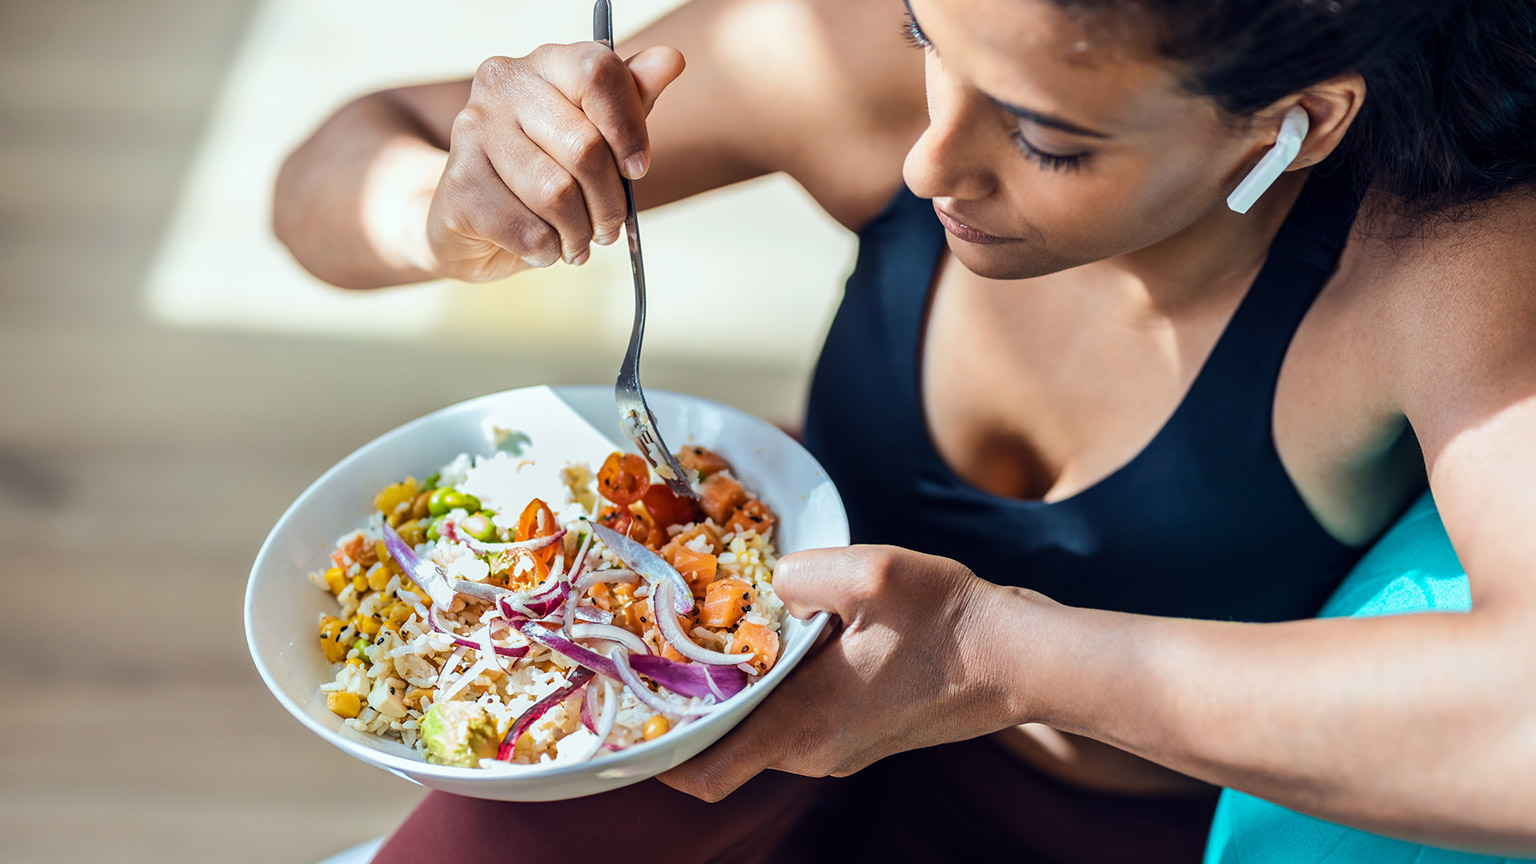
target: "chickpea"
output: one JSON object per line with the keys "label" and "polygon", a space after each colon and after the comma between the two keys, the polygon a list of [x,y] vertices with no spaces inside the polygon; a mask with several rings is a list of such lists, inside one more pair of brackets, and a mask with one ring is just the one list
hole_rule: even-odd
{"label": "chickpea", "polygon": [[643,730],[643,738],[647,741],[653,740],[667,733],[670,729],[670,723],[664,715],[657,714],[648,719],[644,725]]}

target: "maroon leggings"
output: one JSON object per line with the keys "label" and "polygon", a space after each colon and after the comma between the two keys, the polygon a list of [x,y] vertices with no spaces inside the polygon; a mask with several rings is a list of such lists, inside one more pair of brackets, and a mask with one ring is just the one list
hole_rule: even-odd
{"label": "maroon leggings", "polygon": [[811,779],[770,770],[718,803],[708,804],[651,780],[585,799],[540,803],[490,802],[433,791],[379,851],[374,864],[529,862],[590,862],[610,860],[627,864],[694,864],[698,862],[936,862],[1003,859],[1019,862],[1189,864],[1200,860],[1217,792],[1182,798],[1144,798],[1085,791],[1048,778],[985,738],[896,755],[846,779]]}

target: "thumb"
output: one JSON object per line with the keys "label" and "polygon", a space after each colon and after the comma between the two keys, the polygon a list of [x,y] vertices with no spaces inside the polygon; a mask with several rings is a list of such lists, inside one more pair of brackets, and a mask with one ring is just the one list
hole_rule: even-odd
{"label": "thumb", "polygon": [[685,66],[684,56],[677,50],[667,46],[656,46],[640,51],[627,60],[626,64],[634,78],[647,113],[651,110],[662,91],[681,75]]}
{"label": "thumb", "polygon": [[854,611],[853,606],[857,604],[856,589],[863,581],[870,564],[867,546],[829,549],[818,549],[796,552],[779,559],[773,573],[772,582],[776,594],[795,618],[806,619],[823,610],[846,620]]}

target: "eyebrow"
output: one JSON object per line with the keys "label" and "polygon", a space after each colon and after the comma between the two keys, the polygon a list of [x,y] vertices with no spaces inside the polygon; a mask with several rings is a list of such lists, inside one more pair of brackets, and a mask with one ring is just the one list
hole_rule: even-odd
{"label": "eyebrow", "polygon": [[989,100],[1002,109],[1018,118],[1075,135],[1099,139],[1111,139],[1111,135],[1084,127],[1052,115],[1044,114],[1004,102],[988,94],[984,94]]}
{"label": "eyebrow", "polygon": [[[1016,117],[1039,125],[1079,136],[1100,139],[1111,139],[1111,135],[1085,127],[1056,116],[1042,113],[1008,103],[989,94],[984,94],[987,99],[1003,110]],[[902,0],[912,23],[927,42],[927,37],[918,23],[909,0]]]}

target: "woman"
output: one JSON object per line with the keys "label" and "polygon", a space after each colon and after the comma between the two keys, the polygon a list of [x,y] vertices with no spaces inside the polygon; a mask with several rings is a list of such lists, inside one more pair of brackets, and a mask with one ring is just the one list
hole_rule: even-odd
{"label": "woman", "polygon": [[[1536,530],[1536,292],[1532,292],[1536,111],[1536,12],[1528,0],[1247,0],[909,0],[906,52],[894,36],[902,11],[886,0],[695,0],[610,54],[590,42],[486,61],[471,81],[389,90],[346,106],[289,159],[278,182],[276,229],[305,267],[340,286],[369,287],[437,276],[481,280],[585,257],[620,236],[623,171],[647,207],[772,171],[786,171],[861,239],[861,253],[814,382],[806,438],[847,496],[856,542],[892,544],[786,556],[775,582],[793,614],[830,610],[842,630],[730,737],[661,779],[713,808],[649,782],[592,802],[624,838],[687,825],[687,848],[639,848],[672,859],[804,860],[812,853],[780,844],[809,840],[829,858],[939,860],[1001,850],[1050,861],[1195,860],[1209,815],[1211,784],[1231,786],[1315,815],[1422,842],[1509,853],[1536,853]],[[1424,486],[1426,474],[1473,585],[1472,614],[1307,621],[1357,556]],[[613,838],[558,830],[558,805],[501,805],[432,794],[378,859],[494,857],[503,849],[596,855]],[[1304,125],[1299,151],[1245,215],[1228,209],[1226,198],[1282,136]]]}

